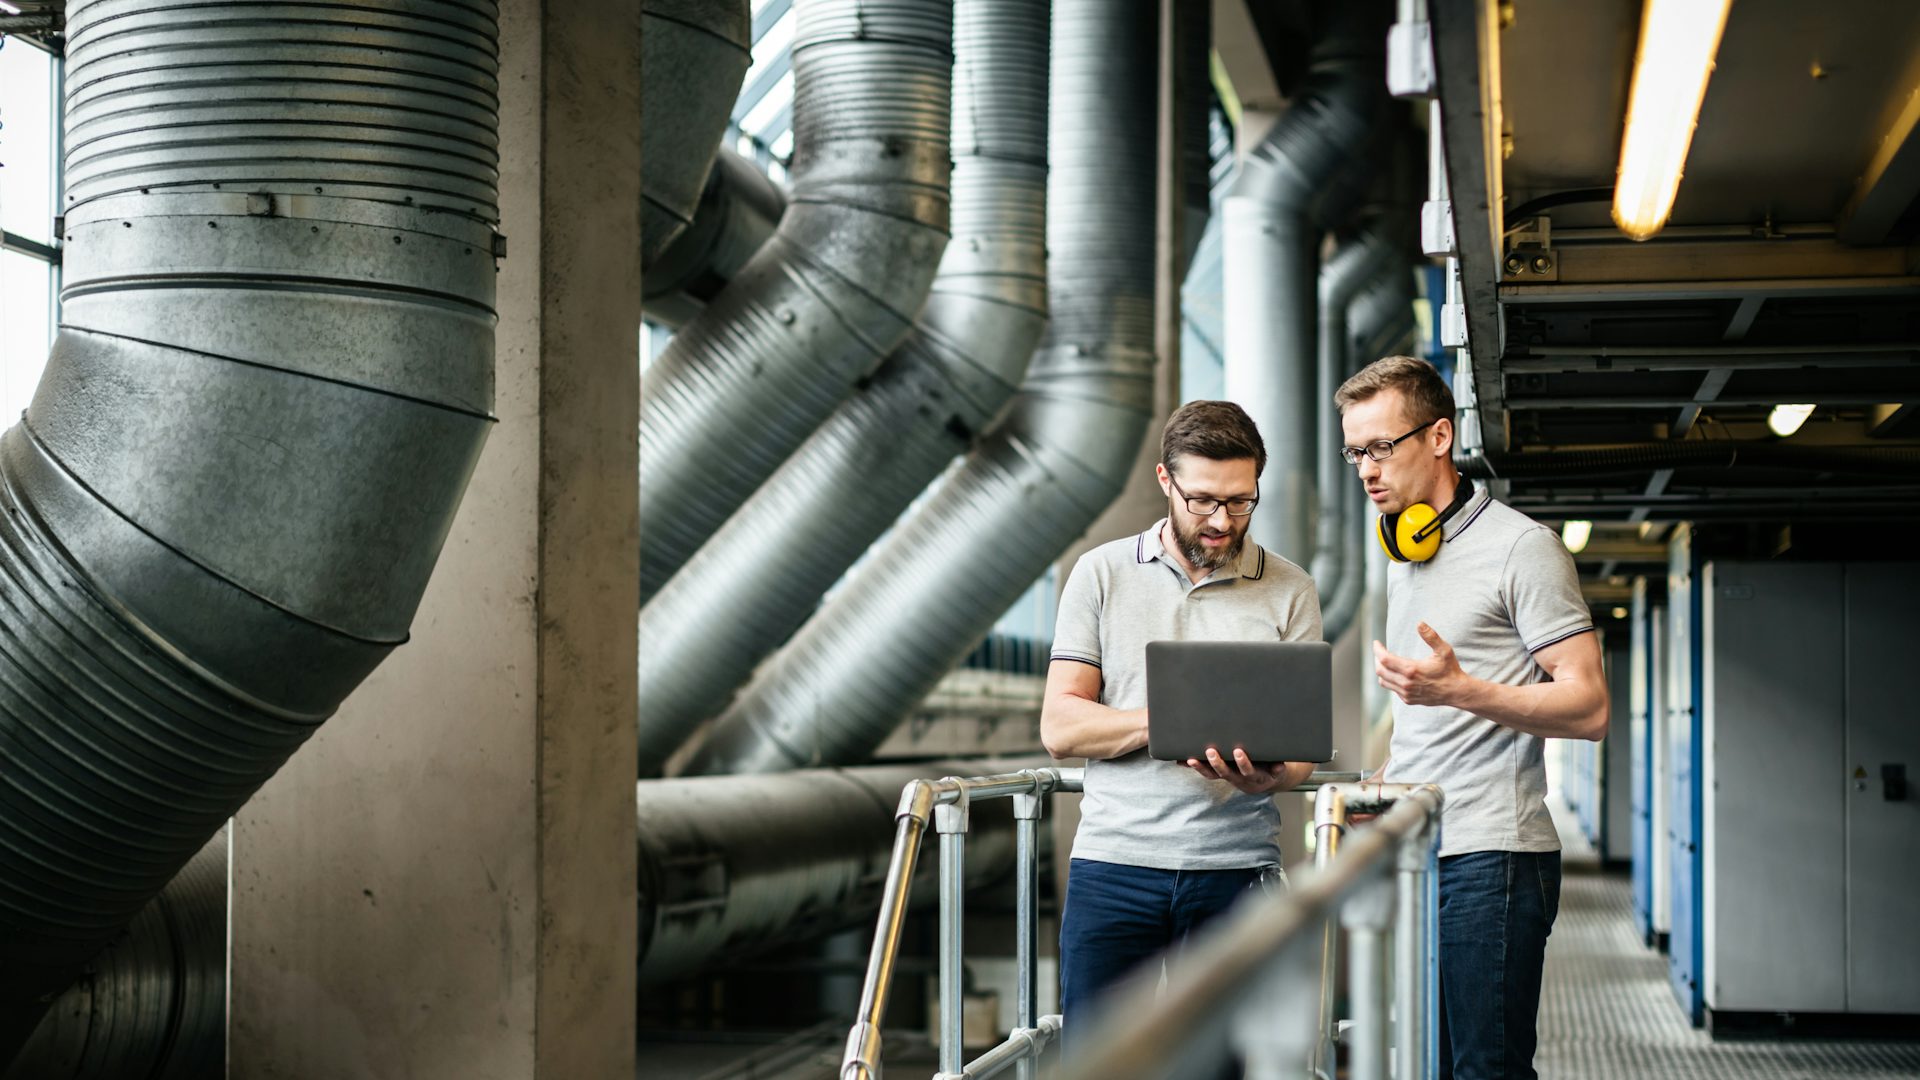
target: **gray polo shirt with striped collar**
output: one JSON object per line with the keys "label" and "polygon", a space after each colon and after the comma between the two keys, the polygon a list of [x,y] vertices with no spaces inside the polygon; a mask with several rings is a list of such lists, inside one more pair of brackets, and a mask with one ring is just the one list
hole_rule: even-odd
{"label": "gray polo shirt with striped collar", "polygon": [[[1451,646],[1464,670],[1475,677],[1508,685],[1529,685],[1549,678],[1533,656],[1538,650],[1594,629],[1571,556],[1556,533],[1494,499],[1482,488],[1443,527],[1443,544],[1431,560],[1391,566],[1385,646],[1397,656],[1422,659],[1433,653],[1416,629],[1424,620]],[[1396,782],[1435,782],[1445,791],[1441,856],[1483,851],[1545,852],[1561,847],[1545,802],[1544,740],[1455,708],[1410,705],[1391,697],[1395,721],[1387,779]]]}
{"label": "gray polo shirt with striped collar", "polygon": [[[1101,668],[1101,703],[1123,711],[1147,706],[1145,645],[1155,640],[1320,641],[1322,636],[1320,608],[1312,580],[1298,566],[1248,541],[1237,561],[1194,585],[1159,539],[1164,519],[1142,533],[1106,544],[1080,557],[1063,590],[1051,657]],[[1247,868],[1277,864],[1280,815],[1271,797],[1242,794],[1221,781],[1206,780],[1181,764],[1151,759],[1144,749],[1117,759],[1087,761],[1081,822],[1072,853],[1074,858],[1170,870]]]}

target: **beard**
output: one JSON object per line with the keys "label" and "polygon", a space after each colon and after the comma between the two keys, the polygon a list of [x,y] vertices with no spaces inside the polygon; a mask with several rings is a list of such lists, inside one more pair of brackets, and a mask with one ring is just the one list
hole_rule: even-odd
{"label": "beard", "polygon": [[1168,512],[1176,544],[1187,562],[1196,569],[1215,570],[1232,563],[1240,557],[1247,535],[1247,524],[1231,525],[1225,535],[1232,537],[1228,543],[1217,548],[1209,548],[1201,540],[1203,532],[1220,536],[1203,523],[1189,525],[1183,521],[1177,507],[1170,502]]}

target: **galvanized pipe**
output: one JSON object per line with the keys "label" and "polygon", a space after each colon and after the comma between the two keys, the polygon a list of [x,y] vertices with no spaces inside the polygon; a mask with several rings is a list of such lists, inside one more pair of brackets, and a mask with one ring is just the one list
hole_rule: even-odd
{"label": "galvanized pipe", "polygon": [[[1037,830],[1045,805],[1041,794],[1013,795],[1016,829],[1016,1007],[1015,1026],[1021,1030],[1034,1029],[1037,1023],[1038,969],[1038,886],[1039,866]],[[1034,1080],[1038,1063],[1034,1058],[1022,1056],[1017,1073],[1019,1080]]]}
{"label": "galvanized pipe", "polygon": [[954,8],[953,237],[912,333],[871,379],[866,381],[643,607],[640,618],[640,768],[652,774],[701,722],[718,714],[759,663],[803,624],[830,587],[1008,404],[1046,324],[1045,185],[1046,181],[1047,7],[1045,0],[958,0]]}
{"label": "galvanized pipe", "polygon": [[964,797],[960,800],[934,807],[936,829],[940,838],[939,982],[940,1037],[938,1055],[941,1072],[954,1077],[962,1073],[964,1061],[964,957],[965,851],[970,805]]}
{"label": "galvanized pipe", "polygon": [[1384,25],[1376,5],[1333,2],[1316,5],[1323,27],[1315,43],[1310,76],[1260,144],[1247,154],[1222,203],[1225,325],[1225,395],[1242,404],[1262,431],[1269,453],[1269,463],[1251,528],[1268,547],[1297,564],[1307,565],[1313,552],[1312,514],[1319,433],[1316,382],[1316,282],[1325,203],[1368,143],[1372,119],[1384,103]]}
{"label": "galvanized pipe", "polygon": [[331,4],[289,24],[282,5],[247,1],[185,6],[164,0],[77,0],[68,9],[63,324],[25,420],[0,439],[0,626],[8,642],[0,668],[0,1061],[12,1056],[50,996],[116,935],[386,654],[403,641],[491,421],[497,162],[496,7],[490,0],[438,3],[431,14],[377,4]]}
{"label": "galvanized pipe", "polygon": [[1055,1014],[1040,1018],[1034,1024],[1017,1027],[1005,1040],[966,1065],[959,1075],[960,1080],[987,1080],[1002,1073],[1011,1066],[1018,1066],[1021,1076],[1035,1070],[1039,1058],[1048,1046],[1058,1038],[1062,1024],[1062,1016]]}
{"label": "galvanized pipe", "polygon": [[1150,0],[1059,0],[1054,4],[1048,183],[1049,293],[1052,321],[1010,413],[922,507],[907,517],[792,640],[766,660],[690,761],[689,772],[770,772],[812,763],[861,761],[1113,499],[1131,474],[1152,407],[1156,8]]}
{"label": "galvanized pipe", "polygon": [[645,266],[643,276],[643,309],[648,319],[676,329],[693,320],[731,281],[772,236],[786,207],[786,193],[753,162],[724,147],[714,158],[691,222]]}
{"label": "galvanized pipe", "polygon": [[1402,845],[1397,857],[1394,937],[1394,1075],[1397,1080],[1426,1080],[1426,1042],[1432,1033],[1426,1024],[1428,1009],[1426,964],[1428,949],[1427,905],[1429,885],[1428,866],[1432,853],[1428,846],[1410,843]]}
{"label": "galvanized pipe", "polygon": [[643,378],[640,441],[641,600],[644,604],[906,336],[928,290],[947,239],[952,18],[950,0],[796,0],[794,136],[789,205],[774,235],[718,297],[680,332]]}
{"label": "galvanized pipe", "polygon": [[[1321,958],[1316,1030],[1318,1034],[1310,1064],[1311,1075],[1332,1080],[1336,1058],[1334,1039],[1336,1029],[1335,992],[1338,977],[1337,958],[1337,925],[1330,914],[1321,924]],[[1343,787],[1336,785],[1324,785],[1316,791],[1314,804],[1315,838],[1314,866],[1322,871],[1330,866],[1337,854],[1341,840],[1348,827]]]}
{"label": "galvanized pipe", "polygon": [[642,211],[642,270],[650,274],[655,260],[693,220],[716,152],[749,64],[751,17],[749,0],[643,0],[642,95],[650,115],[671,119],[641,126]]}
{"label": "galvanized pipe", "polygon": [[1347,930],[1349,965],[1348,998],[1353,1015],[1348,1040],[1350,1050],[1348,1076],[1355,1080],[1388,1080],[1389,1046],[1388,926],[1391,922],[1394,887],[1385,867],[1380,867],[1373,880],[1348,902],[1340,917]]}

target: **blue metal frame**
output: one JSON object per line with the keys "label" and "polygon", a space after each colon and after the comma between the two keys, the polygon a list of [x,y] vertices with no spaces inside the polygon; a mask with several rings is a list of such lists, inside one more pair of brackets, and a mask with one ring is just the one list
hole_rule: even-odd
{"label": "blue metal frame", "polygon": [[[1672,911],[1669,962],[1670,984],[1691,1023],[1700,1027],[1704,1019],[1703,806],[1701,786],[1703,775],[1703,567],[1688,529],[1676,535],[1669,590],[1669,609],[1686,611],[1685,653],[1675,653],[1684,666],[1687,683],[1687,705],[1670,730],[1673,768],[1671,809]],[[1683,647],[1676,640],[1669,647]]]}
{"label": "blue metal frame", "polygon": [[1635,588],[1632,619],[1634,661],[1643,675],[1633,707],[1637,722],[1632,730],[1631,894],[1634,919],[1644,941],[1651,943],[1655,940],[1652,904],[1654,871],[1651,861],[1656,850],[1653,837],[1654,777],[1652,773],[1655,710],[1661,707],[1657,697],[1658,680],[1653,676],[1657,659],[1652,653],[1654,638],[1652,623],[1654,607],[1648,600],[1644,581]]}

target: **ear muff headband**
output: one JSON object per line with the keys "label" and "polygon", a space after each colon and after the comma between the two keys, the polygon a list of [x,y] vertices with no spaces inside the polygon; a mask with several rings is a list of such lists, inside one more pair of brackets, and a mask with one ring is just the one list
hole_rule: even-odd
{"label": "ear muff headband", "polygon": [[1395,562],[1421,562],[1432,558],[1437,552],[1443,538],[1442,527],[1476,494],[1471,480],[1462,478],[1451,501],[1444,510],[1437,512],[1427,503],[1417,503],[1396,514],[1383,515],[1378,519],[1377,538],[1388,557]]}

